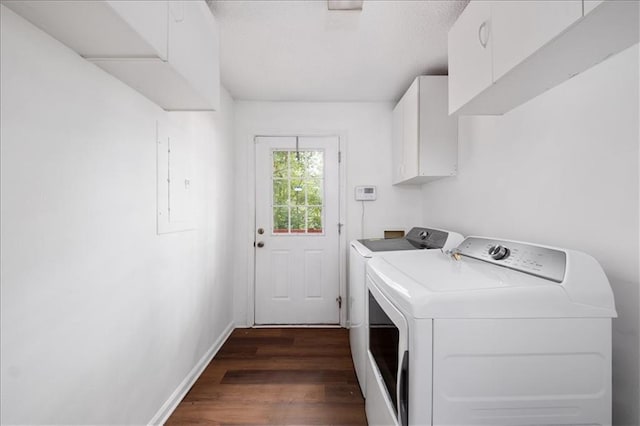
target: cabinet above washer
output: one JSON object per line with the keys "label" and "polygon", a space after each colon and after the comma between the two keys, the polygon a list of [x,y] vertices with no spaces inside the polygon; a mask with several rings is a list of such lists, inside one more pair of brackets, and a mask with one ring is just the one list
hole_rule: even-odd
{"label": "cabinet above washer", "polygon": [[164,0],[142,1],[92,0],[65,1],[57,0],[40,1],[28,0],[23,1],[7,0],[2,3],[85,58],[119,79],[166,110],[218,110],[220,92],[218,31],[216,22],[205,1],[170,1]]}
{"label": "cabinet above washer", "polygon": [[497,115],[505,113],[620,51],[639,41],[638,1],[599,0],[515,1],[486,1],[472,0],[449,31],[448,40],[449,74],[449,113],[461,115]]}
{"label": "cabinet above washer", "polygon": [[447,76],[419,76],[414,81],[393,110],[392,137],[393,184],[421,184],[435,179],[455,175],[457,170],[457,117],[450,117],[447,112]]}

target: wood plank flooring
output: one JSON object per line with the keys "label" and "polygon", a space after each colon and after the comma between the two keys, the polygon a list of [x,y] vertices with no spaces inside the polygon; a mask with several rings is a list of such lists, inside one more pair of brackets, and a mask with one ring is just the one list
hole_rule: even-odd
{"label": "wood plank flooring", "polygon": [[263,329],[236,329],[208,366],[167,422],[168,425],[200,424],[229,425],[366,425],[364,402],[355,375],[349,347],[348,330],[341,329],[293,328]]}

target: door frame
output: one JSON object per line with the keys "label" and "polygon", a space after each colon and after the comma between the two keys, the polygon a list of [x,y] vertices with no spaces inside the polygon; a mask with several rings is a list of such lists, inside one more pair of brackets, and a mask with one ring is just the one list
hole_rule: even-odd
{"label": "door frame", "polygon": [[255,273],[256,263],[254,242],[256,223],[256,187],[255,183],[256,175],[256,138],[261,137],[336,137],[338,141],[338,150],[340,157],[338,172],[338,205],[339,223],[343,224],[342,231],[339,236],[339,263],[339,295],[342,299],[342,306],[339,310],[339,325],[345,328],[347,315],[346,264],[347,231],[346,216],[346,156],[345,152],[346,142],[346,132],[342,131],[328,132],[289,131],[287,132],[266,131],[262,132],[252,132],[249,137],[248,162],[248,203],[249,227],[246,231],[248,244],[247,251],[248,264],[247,273],[247,326],[251,327],[255,326]]}

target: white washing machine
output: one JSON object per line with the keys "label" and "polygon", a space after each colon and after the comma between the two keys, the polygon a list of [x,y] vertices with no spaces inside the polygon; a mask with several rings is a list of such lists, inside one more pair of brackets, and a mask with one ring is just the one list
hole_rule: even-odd
{"label": "white washing machine", "polygon": [[368,330],[367,325],[365,267],[368,260],[377,254],[385,252],[402,252],[426,249],[440,249],[447,250],[455,247],[464,239],[461,235],[454,232],[437,229],[413,227],[403,239],[375,239],[355,240],[351,241],[349,272],[349,305],[350,339],[351,351],[356,373],[363,394],[366,398],[366,370],[367,342]]}
{"label": "white washing machine", "polygon": [[492,238],[468,237],[449,255],[436,251],[414,251],[398,255],[389,252],[372,258],[367,265],[370,334],[368,348],[366,413],[370,425],[611,425],[611,319],[616,316],[612,291],[603,270],[595,259],[582,252]]}

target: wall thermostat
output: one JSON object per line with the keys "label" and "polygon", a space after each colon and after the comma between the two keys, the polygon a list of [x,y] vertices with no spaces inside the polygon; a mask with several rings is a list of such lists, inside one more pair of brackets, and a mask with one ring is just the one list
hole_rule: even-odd
{"label": "wall thermostat", "polygon": [[355,201],[372,201],[376,200],[377,196],[376,186],[355,186]]}

